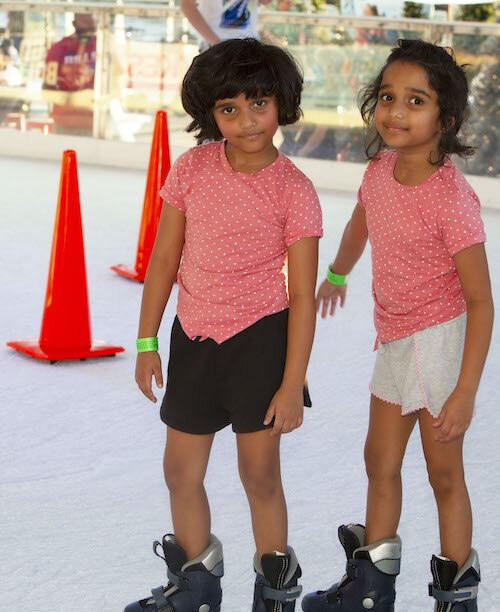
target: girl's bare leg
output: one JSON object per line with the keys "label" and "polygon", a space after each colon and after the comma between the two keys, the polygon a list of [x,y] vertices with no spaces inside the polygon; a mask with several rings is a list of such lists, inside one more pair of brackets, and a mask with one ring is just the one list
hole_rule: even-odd
{"label": "girl's bare leg", "polygon": [[186,552],[188,559],[192,559],[200,555],[208,546],[210,542],[211,521],[209,505],[204,485],[204,481],[214,434],[204,435],[195,435],[186,433],[167,427],[167,437],[164,456],[164,470],[165,480],[170,493],[170,501],[174,532],[177,542]]}
{"label": "girl's bare leg", "polygon": [[366,521],[365,544],[370,544],[381,539],[392,538],[396,535],[401,513],[402,497],[401,467],[409,438],[417,420],[417,415],[413,414],[405,416],[401,416],[401,406],[386,402],[372,395],[370,407],[370,420],[368,433],[365,445],[365,464],[369,482],[368,487]]}
{"label": "girl's bare leg", "polygon": [[251,513],[253,530],[258,556],[275,551],[287,552],[287,510],[281,480],[279,445],[281,436],[271,437],[268,429],[253,433],[237,434],[238,460],[240,477],[248,498]]}
{"label": "girl's bare leg", "polygon": [[441,545],[441,554],[457,562],[459,568],[464,564],[470,552],[472,536],[472,512],[467,488],[465,483],[462,452],[463,446],[463,436],[453,442],[447,443],[437,442],[434,438],[436,431],[432,425],[434,419],[425,409],[419,412],[419,423],[422,442],[430,482],[434,492],[438,510]]}

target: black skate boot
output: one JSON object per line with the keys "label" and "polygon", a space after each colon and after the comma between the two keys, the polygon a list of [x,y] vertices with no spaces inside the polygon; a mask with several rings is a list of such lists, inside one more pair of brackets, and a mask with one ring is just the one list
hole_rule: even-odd
{"label": "black skate boot", "polygon": [[364,546],[364,527],[360,525],[339,526],[338,535],[347,557],[346,575],[338,582],[325,591],[318,591],[306,595],[302,602],[302,609],[306,612],[364,612],[368,610],[375,612],[394,612],[395,592],[395,580],[400,571],[401,543],[399,536],[391,539],[381,540],[370,545]]}
{"label": "black skate boot", "polygon": [[289,546],[287,554],[277,552],[270,554],[264,554],[259,560],[256,554],[253,562],[256,574],[253,607],[251,612],[294,612],[296,599],[300,596],[302,588],[297,583],[301,575],[301,570],[294,552]]}
{"label": "black skate boot", "polygon": [[446,558],[432,555],[431,564],[431,570],[434,582],[429,584],[429,594],[437,600],[433,612],[478,612],[477,599],[478,585],[480,581],[480,571],[478,555],[474,548],[470,553],[463,567],[459,571],[457,563]]}
{"label": "black skate boot", "polygon": [[[163,543],[155,541],[152,547],[156,555],[164,559],[167,565],[168,585],[152,589],[152,596],[128,605],[123,612],[220,612],[222,593],[220,582],[223,572],[223,565],[222,546],[219,540],[212,534],[209,547],[197,558],[187,562],[186,552],[175,541],[175,536],[168,534],[163,537]],[[157,552],[159,547],[163,554]]]}

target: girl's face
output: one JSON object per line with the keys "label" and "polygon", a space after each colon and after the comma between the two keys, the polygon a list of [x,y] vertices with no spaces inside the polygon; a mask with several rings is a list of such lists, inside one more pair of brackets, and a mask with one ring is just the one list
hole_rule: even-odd
{"label": "girl's face", "polygon": [[414,63],[400,61],[396,61],[385,69],[379,90],[374,119],[377,132],[388,146],[402,152],[421,153],[428,159],[430,152],[437,151],[442,126],[439,118],[440,112],[438,96],[435,90],[431,88],[425,69]]}
{"label": "girl's face", "polygon": [[235,97],[216,101],[213,112],[214,118],[222,135],[230,146],[246,154],[252,154],[267,153],[273,146],[272,140],[279,126],[278,117],[278,109],[276,100],[273,96],[249,99],[242,93]]}

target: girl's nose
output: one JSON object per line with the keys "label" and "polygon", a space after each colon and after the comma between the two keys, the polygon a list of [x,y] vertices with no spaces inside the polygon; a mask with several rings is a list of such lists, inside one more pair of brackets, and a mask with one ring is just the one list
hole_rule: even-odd
{"label": "girl's nose", "polygon": [[402,118],[404,115],[404,106],[401,104],[396,104],[396,103],[390,106],[390,116],[396,118]]}
{"label": "girl's nose", "polygon": [[247,128],[252,127],[256,122],[255,116],[253,112],[249,109],[248,109],[241,113],[241,123],[242,127]]}

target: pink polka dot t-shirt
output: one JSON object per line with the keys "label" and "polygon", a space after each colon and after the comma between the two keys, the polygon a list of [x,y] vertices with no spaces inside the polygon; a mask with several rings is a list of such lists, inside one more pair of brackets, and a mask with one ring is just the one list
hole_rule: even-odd
{"label": "pink polka dot t-shirt", "polygon": [[279,312],[289,306],[284,270],[287,248],[302,238],[322,235],[322,218],[318,197],[312,184],[291,161],[280,153],[274,162],[254,175],[232,170],[225,153],[225,143],[221,141],[192,148],[177,159],[170,172],[159,194],[166,203],[185,213],[185,241],[178,278],[179,292],[177,314],[183,329],[189,337],[209,337],[220,343],[245,329],[265,316]]}
{"label": "pink polka dot t-shirt", "polygon": [[467,310],[453,256],[465,248],[486,240],[477,196],[464,177],[449,159],[420,185],[406,186],[397,182],[393,175],[397,157],[396,151],[385,151],[368,164],[358,196],[358,202],[365,210],[371,248],[373,277],[372,291],[375,303],[374,316],[378,338],[382,343],[408,336],[419,330],[451,320]]}

